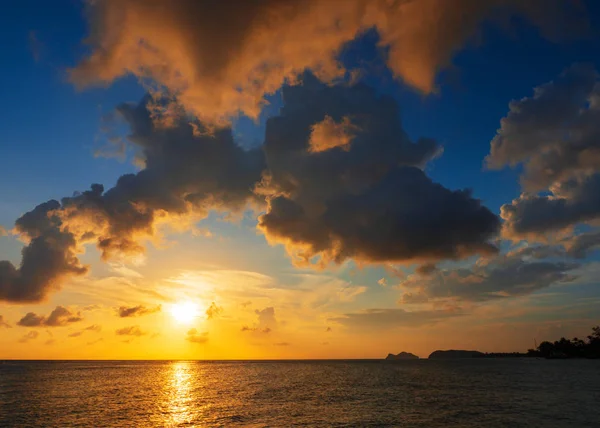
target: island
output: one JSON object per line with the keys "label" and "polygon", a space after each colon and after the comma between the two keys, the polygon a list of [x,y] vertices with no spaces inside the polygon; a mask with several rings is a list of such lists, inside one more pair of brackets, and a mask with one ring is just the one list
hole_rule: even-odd
{"label": "island", "polygon": [[[522,352],[483,352],[472,350],[436,350],[429,355],[427,359],[470,359],[493,358],[533,358],[556,359],[584,358],[591,359],[600,359],[600,326],[596,326],[592,328],[592,333],[585,339],[581,339],[576,337],[570,340],[563,337],[559,340],[553,342],[547,341],[542,342],[533,349],[529,349],[526,353]],[[420,358],[412,353],[404,352],[397,354],[388,354],[385,360],[389,361],[404,360],[414,360]]]}
{"label": "island", "polygon": [[437,350],[429,355],[428,359],[453,359],[476,358],[481,358],[486,357],[484,353],[478,351],[462,350]]}
{"label": "island", "polygon": [[393,354],[388,354],[388,356],[384,359],[387,360],[394,360],[392,361],[399,360],[412,360],[419,359],[419,357],[411,353],[405,352],[399,352],[401,353],[395,355]]}

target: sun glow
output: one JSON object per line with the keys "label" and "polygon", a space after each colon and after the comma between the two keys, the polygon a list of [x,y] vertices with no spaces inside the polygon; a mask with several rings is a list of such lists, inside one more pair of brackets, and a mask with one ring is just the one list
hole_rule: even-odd
{"label": "sun glow", "polygon": [[181,302],[171,305],[170,313],[177,322],[187,324],[192,323],[195,319],[199,317],[201,313],[199,305],[195,303],[190,301]]}

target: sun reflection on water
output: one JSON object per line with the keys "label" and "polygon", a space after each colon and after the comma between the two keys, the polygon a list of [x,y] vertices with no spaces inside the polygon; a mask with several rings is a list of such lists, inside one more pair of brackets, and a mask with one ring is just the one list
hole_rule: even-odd
{"label": "sun reflection on water", "polygon": [[178,426],[184,424],[193,424],[194,414],[199,408],[194,407],[194,399],[192,376],[193,371],[192,362],[182,361],[177,361],[170,364],[171,371],[169,379],[165,383],[166,407],[168,410],[165,419],[166,426]]}

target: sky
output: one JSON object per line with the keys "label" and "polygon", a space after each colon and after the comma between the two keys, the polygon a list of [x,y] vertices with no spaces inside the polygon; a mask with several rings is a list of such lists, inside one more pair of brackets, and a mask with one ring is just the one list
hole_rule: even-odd
{"label": "sky", "polygon": [[382,1],[258,1],[236,2],[136,0],[56,1],[27,0],[5,4],[0,23],[5,41],[0,80],[0,270],[0,359],[195,359],[378,358],[405,350],[423,357],[437,349],[474,349],[490,352],[524,351],[542,341],[585,335],[600,322],[600,228],[600,5],[593,1],[442,0]]}

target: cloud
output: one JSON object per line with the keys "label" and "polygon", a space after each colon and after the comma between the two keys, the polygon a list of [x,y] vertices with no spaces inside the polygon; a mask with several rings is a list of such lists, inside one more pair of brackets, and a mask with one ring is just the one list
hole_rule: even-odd
{"label": "cloud", "polygon": [[87,273],[87,268],[80,263],[76,256],[77,250],[76,238],[69,232],[61,229],[61,221],[55,213],[60,207],[59,202],[52,200],[38,206],[34,209],[20,217],[16,222],[15,229],[29,243],[22,251],[21,265],[17,268],[9,261],[0,260],[0,300],[15,302],[41,302],[49,292],[59,289],[61,280],[69,276]]}
{"label": "cloud", "polygon": [[545,189],[555,183],[569,178],[578,173],[595,172],[600,165],[600,76],[591,65],[575,64],[559,75],[557,79],[535,88],[533,96],[511,101],[508,115],[501,120],[501,126],[491,143],[491,150],[485,161],[490,168],[500,168],[522,164],[524,168],[522,179],[524,188],[529,191],[537,191]]}
{"label": "cloud", "polygon": [[241,329],[242,332],[259,332],[264,334],[268,334],[272,332],[272,330],[270,327],[266,327],[260,328],[256,326],[254,327],[250,327],[246,325],[243,325]]}
{"label": "cloud", "polygon": [[0,315],[0,328],[12,328],[12,327],[9,323],[5,321],[2,315]]}
{"label": "cloud", "polygon": [[287,342],[278,342],[273,344],[276,346],[279,346],[284,347],[291,346],[291,343]]}
{"label": "cloud", "polygon": [[359,131],[352,123],[349,117],[343,117],[339,123],[336,123],[331,116],[326,116],[322,121],[312,125],[308,148],[308,153],[316,153],[321,152],[335,148],[340,148],[345,151],[349,151],[351,142],[354,138],[354,131]]}
{"label": "cloud", "polygon": [[86,345],[91,346],[101,342],[105,339],[102,338],[101,338],[94,340],[86,343]]}
{"label": "cloud", "polygon": [[430,324],[434,324],[450,318],[463,315],[462,311],[457,309],[451,310],[436,310],[414,311],[407,311],[403,309],[380,309],[376,308],[352,313],[347,313],[337,317],[333,317],[329,320],[335,322],[352,329],[364,329],[404,327],[417,327]]}
{"label": "cloud", "polygon": [[276,325],[277,323],[275,316],[275,311],[273,307],[267,307],[261,310],[255,310],[255,314],[257,315],[258,319],[258,327],[270,327]]}
{"label": "cloud", "polygon": [[218,317],[223,312],[223,308],[215,304],[215,302],[212,302],[208,309],[206,311],[206,315],[208,320]]}
{"label": "cloud", "polygon": [[206,216],[210,209],[237,212],[256,199],[252,192],[253,185],[259,180],[264,162],[261,150],[245,151],[235,144],[230,127],[216,130],[210,135],[200,132],[202,125],[180,117],[167,129],[155,125],[151,119],[152,99],[147,96],[138,106],[121,105],[117,112],[129,125],[132,131],[127,140],[139,150],[145,166],[139,173],[121,176],[114,188],[105,191],[101,184],[93,184],[90,190],[62,199],[61,203],[53,200],[40,205],[17,220],[15,229],[29,242],[23,250],[21,265],[17,270],[9,261],[0,261],[0,300],[19,302],[40,302],[51,292],[59,289],[61,281],[72,275],[83,275],[88,269],[81,265],[75,254],[83,251],[80,245],[94,241],[105,260],[123,256],[130,257],[143,253],[144,249],[139,240],[158,238],[157,226],[166,223],[173,227],[189,228],[191,223]]}
{"label": "cloud", "polygon": [[27,327],[42,327],[40,326],[55,327],[66,326],[73,323],[82,321],[83,319],[80,312],[73,312],[62,306],[57,306],[50,314],[49,316],[38,315],[32,312],[28,313],[18,321],[17,325]]}
{"label": "cloud", "polygon": [[516,240],[523,239],[544,240],[548,234],[570,231],[576,224],[593,222],[600,219],[600,203],[596,196],[600,190],[600,92],[600,75],[592,66],[577,64],[567,69],[555,80],[535,88],[533,96],[510,102],[510,112],[501,122],[501,127],[491,143],[491,149],[487,159],[488,167],[499,169],[508,166],[524,166],[521,180],[524,192],[521,196],[501,208],[501,216],[505,221],[503,233],[506,237]]}
{"label": "cloud", "polygon": [[427,275],[436,271],[436,267],[435,264],[430,263],[426,263],[417,267],[416,272],[417,273],[423,275]]}
{"label": "cloud", "polygon": [[402,298],[402,303],[418,303],[437,298],[446,298],[477,302],[510,297],[527,295],[555,284],[572,281],[575,277],[573,273],[580,265],[557,260],[549,260],[529,259],[526,252],[515,252],[509,255],[499,256],[491,260],[476,263],[469,268],[442,269],[433,271],[426,274],[414,274],[401,283],[402,288],[417,290],[417,293],[407,293]]}
{"label": "cloud", "polygon": [[555,234],[561,235],[570,232],[576,224],[585,223],[591,224],[600,220],[600,202],[596,196],[600,190],[600,173],[587,176],[581,176],[557,183],[549,188],[550,194],[533,195],[529,194],[523,194],[512,202],[501,207],[501,216],[505,222],[503,226],[503,236],[514,240],[527,239],[533,241],[543,241]]}
{"label": "cloud", "polygon": [[102,328],[100,325],[95,325],[95,324],[87,327],[79,331],[75,332],[72,333],[67,336],[72,337],[78,337],[82,335],[87,331],[95,332],[97,333],[101,332]]}
{"label": "cloud", "polygon": [[207,342],[208,342],[209,338],[208,337],[208,332],[199,333],[195,328],[191,328],[186,334],[186,340],[193,343],[203,344]]}
{"label": "cloud", "polygon": [[380,33],[380,45],[387,47],[387,63],[394,75],[426,93],[434,90],[436,73],[450,63],[453,56],[464,43],[476,36],[480,21],[492,19],[500,22],[514,13],[523,15],[546,30],[556,32],[560,27],[568,35],[583,26],[572,3],[559,0],[487,0],[457,0],[381,1],[349,0],[342,2],[311,0],[255,0],[236,2],[233,11],[230,4],[187,0],[178,0],[169,2],[138,0],[107,0],[100,2],[89,2],[90,34],[86,40],[91,48],[91,54],[69,73],[76,85],[105,84],[130,73],[146,80],[150,80],[176,94],[190,111],[199,117],[221,119],[241,111],[256,118],[264,102],[264,95],[275,92],[285,81],[292,80],[306,69],[312,69],[323,81],[331,81],[345,72],[337,57],[344,45],[373,26]]}
{"label": "cloud", "polygon": [[117,311],[119,317],[124,318],[142,316],[162,311],[161,310],[161,305],[158,305],[155,307],[148,308],[142,305],[130,307],[120,306]]}
{"label": "cloud", "polygon": [[593,232],[582,233],[571,237],[563,241],[562,244],[566,249],[567,254],[575,258],[583,259],[592,251],[598,249],[600,246],[600,231],[591,231]]}
{"label": "cloud", "polygon": [[19,339],[19,342],[22,343],[27,343],[28,341],[36,339],[39,335],[40,334],[36,331],[30,331]]}
{"label": "cloud", "polygon": [[257,316],[257,322],[252,326],[244,325],[241,329],[242,332],[259,332],[264,334],[268,334],[272,332],[273,328],[277,325],[277,321],[275,317],[275,311],[273,307],[267,307],[259,311],[258,309],[254,311]]}
{"label": "cloud", "polygon": [[121,336],[132,336],[139,337],[147,334],[146,332],[142,331],[138,325],[133,325],[135,326],[131,326],[122,328],[115,330],[115,334]]}
{"label": "cloud", "polygon": [[377,284],[383,287],[386,287],[388,285],[387,280],[386,278],[380,278],[377,282]]}
{"label": "cloud", "polygon": [[414,293],[408,292],[410,293],[405,293],[403,294],[401,299],[401,303],[406,304],[415,304],[426,303],[429,299],[426,294],[422,293]]}
{"label": "cloud", "polygon": [[85,331],[100,332],[102,328],[100,325],[94,325],[96,324],[88,326],[84,329]]}
{"label": "cloud", "polygon": [[[278,116],[267,120],[264,148],[268,169],[256,191],[267,198],[267,212],[260,216],[258,226],[271,244],[283,244],[296,265],[341,263],[348,259],[371,263],[429,261],[449,258],[458,259],[477,253],[493,253],[497,249],[488,242],[500,228],[499,219],[466,190],[452,191],[432,181],[421,168],[442,152],[436,141],[424,138],[412,143],[402,128],[397,104],[392,98],[377,95],[374,90],[361,84],[354,86],[326,86],[309,74],[304,74],[302,85],[283,87],[284,106]],[[349,147],[332,149],[316,153],[309,151],[312,128],[327,117],[337,120],[349,117],[356,130]]]}

